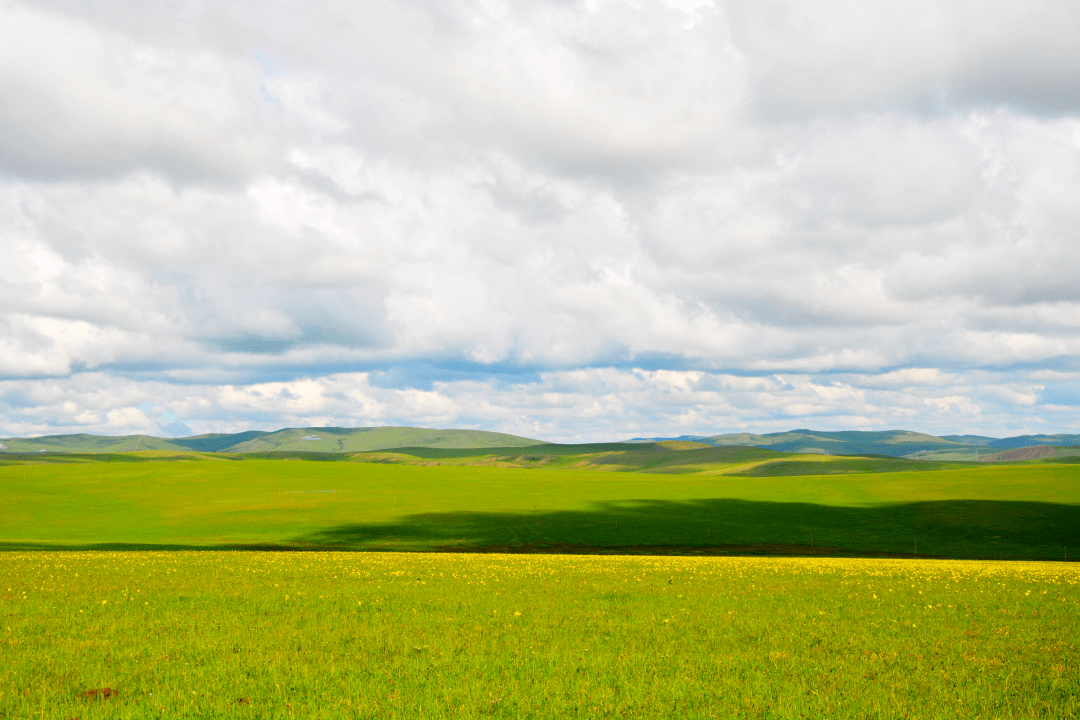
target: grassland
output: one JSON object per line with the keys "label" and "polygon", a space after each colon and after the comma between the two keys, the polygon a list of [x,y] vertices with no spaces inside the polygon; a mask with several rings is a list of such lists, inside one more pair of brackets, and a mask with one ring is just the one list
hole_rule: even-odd
{"label": "grassland", "polygon": [[1080,708],[1080,564],[907,558],[897,556],[1034,559],[1080,557],[1080,465],[1069,457],[994,464],[916,462],[893,457],[837,457],[685,443],[516,448],[403,448],[374,452],[44,454],[0,456],[0,563],[0,719],[193,718],[625,718],[1078,718]]}
{"label": "grassland", "polygon": [[[1080,556],[1080,465],[1036,461],[1024,464],[937,466],[892,458],[855,459],[785,456],[750,447],[613,455],[601,447],[593,453],[484,455],[472,450],[441,451],[442,459],[432,459],[430,449],[363,455],[364,463],[343,455],[298,455],[314,460],[193,454],[93,456],[97,462],[52,455],[34,463],[0,466],[0,548],[213,548],[254,547],[373,550],[451,550],[668,553],[748,552],[853,555],[922,555],[938,557],[1052,559]],[[892,472],[852,472],[851,463],[885,463]],[[844,474],[800,474],[816,466],[838,465]],[[728,453],[726,462],[698,462],[697,453]]]}
{"label": "grassland", "polygon": [[1080,567],[1068,564],[906,560],[340,553],[179,552],[81,553],[0,553],[0,718],[411,718],[677,717],[682,718],[1077,718],[1080,712]]}

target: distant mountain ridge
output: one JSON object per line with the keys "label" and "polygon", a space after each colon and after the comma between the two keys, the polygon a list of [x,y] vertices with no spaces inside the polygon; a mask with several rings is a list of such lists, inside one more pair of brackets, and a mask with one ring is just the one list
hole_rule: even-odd
{"label": "distant mountain ridge", "polygon": [[1074,434],[1057,434],[1055,435],[1025,435],[995,440],[988,444],[992,447],[1009,448],[1029,447],[1039,445],[1068,446],[1074,446],[1080,444],[1080,435]]}
{"label": "distant mountain ridge", "polygon": [[[322,427],[318,428],[287,428],[276,431],[250,431],[228,434],[213,433],[181,438],[160,438],[143,435],[105,436],[78,434],[0,439],[0,452],[29,453],[35,452],[108,453],[140,451],[181,451],[244,453],[271,452],[359,452],[410,447],[447,449],[519,448],[540,445],[545,441],[489,431],[400,427],[375,427],[355,428]],[[764,434],[738,433],[709,436],[695,435],[655,438],[637,438],[612,445],[674,441],[699,443],[716,447],[754,447],[785,452],[836,455],[879,455],[934,460],[978,460],[1003,450],[1037,446],[1080,446],[1080,434],[1028,435],[1004,438],[969,435],[936,436],[903,430],[830,432],[799,429],[790,431]]]}
{"label": "distant mountain ridge", "polygon": [[324,427],[320,428],[287,428],[273,432],[252,431],[230,434],[213,433],[183,438],[160,438],[142,435],[124,436],[103,436],[84,434],[55,435],[32,438],[0,438],[1,452],[25,453],[30,452],[108,453],[142,451],[185,451],[242,453],[287,451],[340,452],[357,452],[405,447],[458,448],[521,447],[542,444],[542,441],[503,433],[473,430],[440,429],[401,427],[377,427],[355,428]]}
{"label": "distant mountain ridge", "polygon": [[896,457],[916,457],[965,459],[970,456],[976,459],[986,454],[986,448],[1005,449],[1042,445],[1067,446],[1080,445],[1080,435],[1026,435],[1000,439],[973,435],[936,436],[904,430],[876,431],[848,431],[830,432],[800,429],[791,431],[763,434],[739,433],[710,436],[686,435],[675,438],[635,438],[626,442],[657,442],[667,440],[690,440],[718,447],[729,446],[748,446],[788,452],[817,453],[832,455],[884,455]]}

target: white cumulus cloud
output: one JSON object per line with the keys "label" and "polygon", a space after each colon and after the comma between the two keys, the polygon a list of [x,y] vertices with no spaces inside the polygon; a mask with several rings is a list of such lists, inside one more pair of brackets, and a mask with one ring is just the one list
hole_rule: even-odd
{"label": "white cumulus cloud", "polygon": [[1076,429],[1080,260],[1075,251],[1080,225],[1080,11],[1069,2],[883,2],[756,0],[387,3],[113,2],[0,0],[0,383],[0,432],[14,435],[64,430],[148,432],[180,420],[196,431],[312,424],[408,423],[481,427],[563,439],[808,426],[993,432]]}

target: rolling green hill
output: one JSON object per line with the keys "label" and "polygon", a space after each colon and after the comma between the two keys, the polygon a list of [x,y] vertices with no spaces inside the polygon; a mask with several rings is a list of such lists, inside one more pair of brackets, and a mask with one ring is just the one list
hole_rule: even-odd
{"label": "rolling green hill", "polygon": [[471,430],[444,430],[402,427],[377,427],[373,428],[321,428],[287,429],[263,435],[230,447],[227,451],[239,453],[295,451],[316,452],[356,452],[403,447],[463,448],[518,447],[540,444],[539,441],[501,433]]}
{"label": "rolling green hill", "polygon": [[[533,447],[543,445],[542,441],[502,433],[472,430],[389,427],[348,428],[323,427],[319,428],[287,428],[274,432],[252,431],[230,434],[207,434],[184,438],[163,439],[142,435],[116,437],[82,434],[0,439],[0,452],[23,453],[111,453],[149,450],[246,453],[281,452],[321,452],[350,453],[399,448],[477,449]],[[1038,435],[998,439],[973,435],[940,437],[902,430],[875,432],[854,431],[828,432],[801,429],[787,432],[763,434],[741,433],[706,437],[688,436],[672,439],[640,438],[622,443],[604,443],[614,449],[652,445],[682,450],[732,447],[757,448],[789,453],[843,456],[872,455],[935,461],[967,461],[982,460],[1005,449],[1038,446],[1077,445],[1080,441],[1080,435]],[[585,452],[581,449],[554,451],[555,447],[578,448],[583,446],[558,446],[546,443],[547,453],[570,454]]]}
{"label": "rolling green hill", "polygon": [[8,438],[0,439],[0,445],[3,445],[3,452],[18,453],[57,452],[70,453],[112,453],[154,450],[161,451],[165,450],[178,451],[187,449],[173,441],[143,435],[121,436],[101,436],[86,434],[72,434],[31,438]]}
{"label": "rolling green hill", "polygon": [[[592,472],[761,477],[862,474],[871,473],[921,472],[967,467],[971,464],[921,461],[885,456],[841,456],[791,453],[741,446],[717,447],[685,442],[662,442],[645,444],[603,443],[570,445],[542,444],[523,447],[466,448],[414,447],[389,448],[358,452],[299,450],[275,450],[238,453],[207,453],[162,451],[115,453],[37,453],[0,455],[0,465],[33,464],[137,463],[210,459],[250,459],[369,463],[426,466],[457,466],[588,471]],[[1045,452],[1034,463],[1057,457],[1056,463],[1080,460],[1065,453],[1055,454],[1052,448],[1036,448]],[[1015,460],[1032,461],[1026,455]]]}
{"label": "rolling green hill", "polygon": [[973,446],[986,446],[998,440],[997,438],[977,435],[946,435],[941,437],[944,439],[953,441],[962,444]]}
{"label": "rolling green hill", "polygon": [[537,445],[523,449],[503,448],[487,450],[448,451],[422,448],[401,448],[389,453],[360,454],[353,457],[358,461],[403,462],[408,464],[411,457],[424,463],[486,465],[535,468],[540,467],[612,472],[628,472],[663,474],[740,475],[760,477],[800,475],[835,475],[857,473],[922,472],[963,466],[967,463],[928,462],[885,456],[837,456],[808,453],[789,453],[761,448],[740,446],[714,447],[692,443],[661,442],[642,444]]}
{"label": "rolling green hill", "polygon": [[[902,430],[878,431],[851,431],[829,432],[800,429],[791,431],[763,434],[739,433],[710,436],[683,436],[672,439],[682,441],[687,440],[714,446],[751,446],[787,452],[839,455],[880,455],[944,461],[966,461],[981,460],[988,454],[1004,449],[1044,445],[1061,446],[1080,445],[1080,435],[1028,435],[1004,438],[997,438],[975,435],[957,435],[937,436]],[[645,443],[658,441],[663,438],[634,438],[630,443]]]}
{"label": "rolling green hill", "polygon": [[998,448],[1017,448],[1043,445],[1060,446],[1071,446],[1080,445],[1080,435],[1072,434],[1057,434],[1053,435],[1026,435],[994,440],[987,445]]}
{"label": "rolling green hill", "polygon": [[271,433],[260,431],[249,431],[240,433],[226,434],[213,433],[170,440],[172,444],[193,450],[204,452],[218,452],[225,451],[239,444]]}
{"label": "rolling green hill", "polygon": [[[504,550],[561,552],[747,552],[929,555],[946,557],[1049,558],[1080,555],[1080,464],[1049,461],[948,467],[885,458],[831,458],[811,455],[791,456],[750,448],[675,451],[649,450],[558,456],[548,466],[479,466],[496,455],[469,455],[466,451],[442,450],[447,460],[433,467],[423,448],[395,452],[278,454],[272,459],[255,454],[171,453],[11,456],[0,463],[0,548],[223,548],[457,550]],[[710,470],[694,470],[697,452],[730,453]],[[523,463],[541,462],[546,455],[516,452]],[[839,474],[809,474],[816,469]]]}
{"label": "rolling green hill", "polygon": [[141,435],[117,437],[79,434],[26,438],[0,439],[0,452],[19,453],[112,453],[142,451],[257,452],[280,451],[335,452],[354,452],[407,446],[455,448],[521,447],[538,444],[542,441],[501,433],[470,430],[448,430],[401,427],[331,428],[289,428],[274,432],[250,431],[232,434],[207,434],[185,438],[163,439]]}
{"label": "rolling green hill", "polygon": [[788,452],[815,452],[834,455],[884,455],[901,457],[924,451],[966,448],[965,444],[926,434],[900,430],[875,432],[853,431],[825,432],[801,429],[787,432],[761,435],[741,434],[711,436],[700,441],[716,446],[735,445],[750,445]]}
{"label": "rolling green hill", "polygon": [[[873,432],[865,431],[829,432],[801,429],[792,431],[764,434],[740,433],[709,436],[683,436],[677,440],[690,440],[718,447],[731,446],[751,446],[786,452],[838,455],[880,455],[921,459],[967,461],[980,459],[995,448],[1021,447],[1027,444],[1025,438],[1041,438],[1048,441],[1033,444],[1049,444],[1049,438],[1065,438],[1073,436],[1028,436],[1000,439],[972,435],[962,436],[956,435],[941,437],[915,432],[899,430]],[[660,438],[638,438],[628,442],[652,442]]]}

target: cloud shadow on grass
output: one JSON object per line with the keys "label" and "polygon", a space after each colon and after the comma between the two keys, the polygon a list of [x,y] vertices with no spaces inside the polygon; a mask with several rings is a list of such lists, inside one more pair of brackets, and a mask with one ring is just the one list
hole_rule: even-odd
{"label": "cloud shadow on grass", "polygon": [[923,502],[872,507],[838,507],[805,503],[784,503],[723,499],[707,499],[679,502],[654,500],[600,504],[589,510],[522,513],[455,512],[414,515],[393,523],[342,525],[295,538],[301,544],[348,549],[391,548],[412,549],[583,552],[841,554],[864,555],[916,555],[985,558],[1063,558],[1068,546],[1080,557],[1080,506],[1066,504],[964,500]]}
{"label": "cloud shadow on grass", "polygon": [[423,551],[678,554],[742,554],[951,557],[956,558],[1049,559],[1080,558],[1080,505],[1031,502],[962,500],[922,502],[869,507],[838,507],[806,503],[785,503],[722,499],[681,501],[646,500],[599,504],[589,509],[516,513],[463,511],[412,515],[390,523],[343,524],[270,543],[169,544],[0,542],[1,550],[238,550],[398,550]]}

